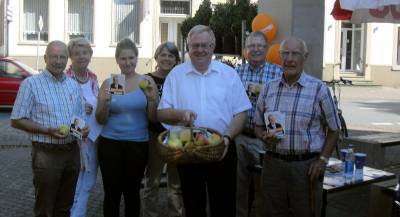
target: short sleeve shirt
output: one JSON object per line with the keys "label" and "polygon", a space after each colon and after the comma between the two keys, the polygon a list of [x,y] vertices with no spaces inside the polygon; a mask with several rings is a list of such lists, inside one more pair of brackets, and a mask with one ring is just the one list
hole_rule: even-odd
{"label": "short sleeve shirt", "polygon": [[[64,75],[59,79],[55,78],[49,71],[45,70],[42,73],[29,77],[22,82],[12,111],[11,118],[15,120],[20,119],[28,119],[40,125],[47,127],[57,128],[63,125],[69,126],[74,115],[83,118],[84,116],[84,106],[82,92],[76,81]],[[66,138],[60,139],[46,135],[31,133],[31,141],[56,144],[67,144],[75,139],[71,136],[67,136]]]}
{"label": "short sleeve shirt", "polygon": [[168,108],[179,109],[188,109],[194,111],[197,115],[194,125],[196,126],[213,128],[224,134],[235,114],[245,111],[251,108],[251,104],[245,92],[243,85],[234,69],[224,64],[217,61],[211,61],[207,71],[203,74],[196,71],[190,62],[183,63],[177,66],[171,71],[167,77],[163,87],[163,92],[158,109],[164,109]]}
{"label": "short sleeve shirt", "polygon": [[267,84],[262,94],[258,100],[255,115],[256,126],[265,126],[264,113],[269,112],[279,111],[285,115],[285,132],[286,136],[277,144],[276,152],[283,154],[296,154],[310,152],[320,152],[326,139],[326,127],[331,130],[335,130],[339,129],[340,123],[335,105],[332,98],[329,90],[323,82],[315,78],[310,76],[303,72],[297,82],[290,86],[285,82],[283,78],[279,80],[274,80]]}

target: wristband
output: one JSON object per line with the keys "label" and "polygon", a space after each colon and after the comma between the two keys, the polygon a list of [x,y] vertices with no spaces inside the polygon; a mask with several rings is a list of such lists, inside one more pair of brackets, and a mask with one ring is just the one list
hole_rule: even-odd
{"label": "wristband", "polygon": [[319,158],[321,160],[326,164],[328,164],[329,160],[329,159],[321,155]]}

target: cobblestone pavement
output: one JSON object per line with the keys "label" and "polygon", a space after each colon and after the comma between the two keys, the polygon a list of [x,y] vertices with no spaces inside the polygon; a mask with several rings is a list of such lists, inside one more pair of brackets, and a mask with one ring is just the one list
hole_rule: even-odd
{"label": "cobblestone pavement", "polygon": [[[28,135],[21,131],[11,128],[7,119],[0,122],[0,181],[0,217],[24,217],[33,216],[34,190],[32,181],[31,158],[31,147]],[[101,175],[100,172],[97,178],[97,182],[89,199],[89,204],[87,217],[102,217],[103,186],[102,185]],[[166,213],[166,197],[167,193],[165,188],[161,188],[160,191],[160,201],[159,201],[160,213]]]}
{"label": "cobblestone pavement", "polygon": [[[0,174],[2,174],[0,177],[0,217],[24,217],[33,216],[34,190],[32,182],[31,159],[30,155],[31,149],[26,147],[20,147],[18,148],[6,148],[0,149]],[[100,174],[99,174],[96,185],[90,197],[87,217],[101,217],[102,215],[103,188]],[[166,188],[160,188],[160,200],[159,205],[160,209],[160,213],[165,213],[166,209]],[[121,204],[121,210],[123,208]]]}
{"label": "cobblestone pavement", "polygon": [[[32,214],[34,199],[34,191],[32,181],[30,149],[28,137],[22,132],[4,126],[5,123],[1,123],[0,135],[6,131],[8,140],[13,140],[18,141],[19,146],[6,145],[0,148],[0,177],[0,217],[20,217],[33,216]],[[362,188],[350,192],[344,195],[340,194],[330,197],[327,212],[328,217],[350,217],[366,216],[368,203],[354,202],[355,201],[369,201],[368,189]],[[96,185],[89,200],[88,217],[98,217],[102,216],[102,206],[103,194],[101,177],[99,173]],[[165,188],[161,188],[159,205],[160,209],[160,213],[166,213],[166,197],[167,193]],[[4,141],[4,144],[12,144],[12,141]],[[352,207],[348,208],[351,203]]]}

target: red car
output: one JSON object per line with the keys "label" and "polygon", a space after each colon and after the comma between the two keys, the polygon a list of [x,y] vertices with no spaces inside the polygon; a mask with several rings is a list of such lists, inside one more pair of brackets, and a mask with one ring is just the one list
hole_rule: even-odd
{"label": "red car", "polygon": [[38,72],[27,65],[17,60],[10,58],[6,57],[2,57],[0,60],[0,107],[12,107],[16,98],[17,93],[19,89],[20,84],[25,78],[38,73]]}

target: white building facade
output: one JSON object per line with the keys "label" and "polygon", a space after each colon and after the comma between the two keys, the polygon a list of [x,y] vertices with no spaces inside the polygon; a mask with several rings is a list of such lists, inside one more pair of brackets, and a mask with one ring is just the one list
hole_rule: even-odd
{"label": "white building facade", "polygon": [[[185,18],[194,14],[202,0],[1,0],[2,11],[1,12],[3,20],[1,43],[1,52],[3,56],[15,57],[36,69],[37,53],[39,57],[38,69],[44,67],[43,55],[48,41],[59,40],[66,42],[75,37],[83,36],[91,42],[94,51],[90,68],[99,75],[100,80],[107,78],[111,72],[115,73],[118,69],[114,59],[115,48],[118,41],[127,37],[132,39],[136,44],[139,50],[139,59],[137,70],[140,74],[150,72],[154,67],[153,53],[158,45],[165,41],[173,41],[181,48],[182,40],[180,25]],[[12,10],[12,17],[7,20],[6,16],[8,8]],[[42,20],[42,30],[39,24],[40,16]]]}
{"label": "white building facade", "polygon": [[334,0],[327,0],[325,3],[325,23],[324,28],[325,32],[324,45],[324,78],[328,79],[341,77],[357,81],[370,82],[374,84],[396,86],[400,86],[400,68],[399,29],[400,25],[391,23],[379,23],[357,24],[352,24],[346,21],[336,21],[330,14],[333,8]]}

